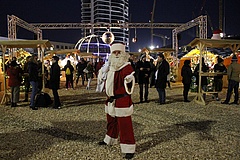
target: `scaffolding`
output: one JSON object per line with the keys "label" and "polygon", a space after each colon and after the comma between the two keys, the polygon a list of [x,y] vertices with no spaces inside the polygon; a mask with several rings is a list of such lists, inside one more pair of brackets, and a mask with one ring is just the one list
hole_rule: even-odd
{"label": "scaffolding", "polygon": [[15,40],[17,38],[16,29],[17,25],[36,34],[37,36],[37,40],[42,40],[42,30],[37,27],[34,26],[19,18],[13,15],[7,15],[8,25],[8,38],[11,40]]}
{"label": "scaffolding", "polygon": [[208,38],[207,37],[207,16],[200,16],[196,18],[172,30],[172,45],[174,46],[172,46],[175,51],[174,56],[175,57],[177,58],[178,56],[178,36],[177,36],[179,33],[189,29],[195,26],[199,26],[199,38],[204,39]]}
{"label": "scaffolding", "polygon": [[32,23],[30,24],[19,18],[13,15],[9,16],[8,14],[8,38],[11,40],[16,39],[16,27],[17,25],[30,31],[36,34],[37,34],[37,39],[40,40],[42,39],[42,30],[45,29],[81,29],[102,28],[132,28],[137,29],[135,28],[164,29],[173,29],[172,32],[172,47],[175,51],[174,56],[177,60],[178,52],[178,43],[177,34],[195,26],[199,25],[199,37],[204,39],[207,38],[207,16],[200,16],[184,24],[180,23]]}

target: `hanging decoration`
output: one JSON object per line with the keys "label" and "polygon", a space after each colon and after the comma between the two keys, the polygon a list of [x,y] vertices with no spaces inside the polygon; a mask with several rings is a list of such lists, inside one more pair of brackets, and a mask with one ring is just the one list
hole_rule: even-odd
{"label": "hanging decoration", "polygon": [[114,36],[112,32],[109,31],[105,32],[102,36],[102,41],[107,44],[111,44],[114,40]]}

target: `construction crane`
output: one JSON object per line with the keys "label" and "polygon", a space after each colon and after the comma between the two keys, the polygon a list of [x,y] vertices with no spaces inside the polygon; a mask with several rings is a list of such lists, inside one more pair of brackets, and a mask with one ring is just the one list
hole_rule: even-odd
{"label": "construction crane", "polygon": [[154,36],[162,38],[163,42],[163,46],[166,46],[166,40],[169,40],[171,38],[165,35],[159,34],[151,34]]}
{"label": "construction crane", "polygon": [[[155,8],[156,4],[156,0],[154,0],[153,5],[152,11],[151,14],[152,12],[151,17],[151,25],[153,25],[154,21]],[[153,27],[151,27],[151,47],[153,44]]]}
{"label": "construction crane", "polygon": [[223,0],[219,0],[219,29],[223,31]]}

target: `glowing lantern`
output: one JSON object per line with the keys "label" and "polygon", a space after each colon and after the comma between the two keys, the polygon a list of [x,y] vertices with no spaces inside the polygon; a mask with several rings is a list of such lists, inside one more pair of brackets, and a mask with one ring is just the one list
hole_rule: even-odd
{"label": "glowing lantern", "polygon": [[111,44],[114,40],[114,36],[112,32],[105,32],[102,36],[102,41],[107,44]]}

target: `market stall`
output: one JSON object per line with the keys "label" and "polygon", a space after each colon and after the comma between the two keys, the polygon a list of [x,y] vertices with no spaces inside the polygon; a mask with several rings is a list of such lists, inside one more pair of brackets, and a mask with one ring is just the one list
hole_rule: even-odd
{"label": "market stall", "polygon": [[[7,92],[6,77],[5,62],[5,53],[7,49],[16,48],[38,48],[40,52],[39,51],[38,56],[41,60],[43,62],[44,52],[45,48],[50,47],[52,46],[48,40],[3,40],[5,41],[0,41],[0,46],[2,50],[3,54],[2,66],[3,70],[3,82],[4,94],[1,101],[1,104],[5,103],[10,97],[8,91]],[[44,64],[42,63],[42,74],[43,76],[44,74]],[[44,83],[43,83],[43,89],[44,91],[44,86],[45,88]],[[44,82],[44,76],[43,77],[43,81]]]}
{"label": "market stall", "polygon": [[[201,86],[201,77],[204,76],[215,76],[216,73],[203,73],[202,70],[202,59],[204,51],[207,47],[212,48],[230,48],[235,55],[236,53],[240,47],[240,40],[228,40],[222,39],[218,40],[214,39],[202,39],[196,38],[189,44],[190,46],[194,47],[196,46],[200,51],[199,64],[200,62],[199,77],[199,82],[198,86]],[[195,98],[194,99],[195,102],[200,104],[205,105],[206,103],[203,97],[203,93],[205,93],[206,92],[202,91],[201,87],[198,87],[198,92]],[[219,72],[218,74],[220,74]]]}
{"label": "market stall", "polygon": [[[199,62],[200,58],[199,59],[200,55],[200,50],[196,48],[195,48],[193,49],[182,57],[179,61],[178,74],[179,75],[181,75],[181,70],[184,64],[185,59],[186,60],[190,60],[191,62],[191,68],[193,72],[195,68]],[[205,60],[205,62],[209,68],[213,68],[215,63],[216,63],[216,57],[219,55],[216,55],[213,53],[206,50],[203,51],[203,56]],[[178,81],[182,81],[182,76],[179,76],[178,79]]]}

